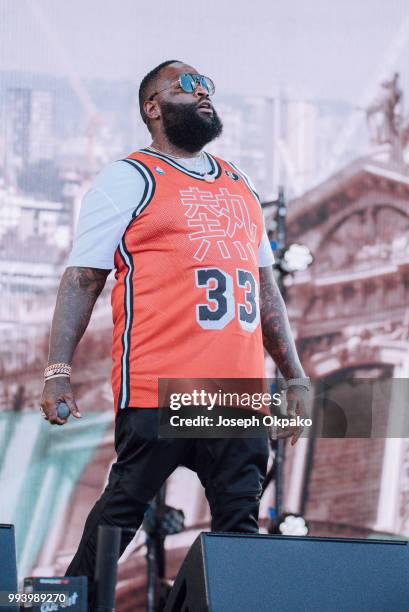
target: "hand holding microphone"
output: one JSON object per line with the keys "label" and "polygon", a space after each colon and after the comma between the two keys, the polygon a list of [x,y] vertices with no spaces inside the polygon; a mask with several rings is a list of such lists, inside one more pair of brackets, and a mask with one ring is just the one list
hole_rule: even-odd
{"label": "hand holding microphone", "polygon": [[70,381],[71,367],[66,364],[55,364],[45,369],[45,382],[41,400],[41,415],[52,424],[62,425],[66,424],[69,417],[71,415],[78,419],[82,417],[76,404]]}

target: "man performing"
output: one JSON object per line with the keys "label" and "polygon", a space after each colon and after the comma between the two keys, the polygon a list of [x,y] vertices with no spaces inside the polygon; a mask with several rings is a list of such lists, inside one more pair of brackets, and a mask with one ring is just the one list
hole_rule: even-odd
{"label": "man performing", "polygon": [[[221,134],[222,124],[209,98],[214,92],[214,83],[187,64],[174,60],[161,63],[142,80],[139,92],[140,111],[152,137],[151,145],[104,168],[83,200],[73,248],[60,284],[50,337],[49,357],[41,406],[45,418],[52,424],[64,425],[67,420],[57,417],[56,402],[65,400],[73,417],[81,418],[70,384],[71,363],[77,346],[86,329],[96,301],[114,267],[116,281],[112,294],[113,322],[113,361],[112,382],[116,414],[115,427],[116,462],[111,469],[108,485],[87,518],[79,548],[67,570],[67,575],[87,575],[92,589],[98,524],[122,526],[121,554],[141,523],[146,509],[166,478],[181,464],[197,471],[210,506],[212,531],[256,533],[261,485],[265,475],[268,456],[267,438],[158,438],[158,378],[264,378],[264,345],[287,382],[288,413],[304,416],[305,392],[310,387],[297,355],[284,304],[272,272],[273,257],[265,229],[260,203],[249,178],[234,165],[204,152],[203,147]],[[302,431],[298,427],[282,433],[296,442]]]}

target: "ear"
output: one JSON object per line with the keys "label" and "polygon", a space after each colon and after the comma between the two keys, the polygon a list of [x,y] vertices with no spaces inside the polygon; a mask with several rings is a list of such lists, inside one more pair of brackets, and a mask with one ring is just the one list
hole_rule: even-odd
{"label": "ear", "polygon": [[144,111],[147,118],[151,120],[157,119],[161,116],[160,113],[160,109],[158,104],[156,100],[146,100],[143,104]]}

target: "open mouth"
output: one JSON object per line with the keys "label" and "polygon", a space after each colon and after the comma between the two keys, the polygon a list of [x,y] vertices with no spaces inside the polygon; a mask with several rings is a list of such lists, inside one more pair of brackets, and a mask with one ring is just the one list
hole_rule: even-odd
{"label": "open mouth", "polygon": [[213,112],[214,112],[211,104],[207,101],[203,101],[198,104],[197,109],[198,111],[205,112],[213,114]]}

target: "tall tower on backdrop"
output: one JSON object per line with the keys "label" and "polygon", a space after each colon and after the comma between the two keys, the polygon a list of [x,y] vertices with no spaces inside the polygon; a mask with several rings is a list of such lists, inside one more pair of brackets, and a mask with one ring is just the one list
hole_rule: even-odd
{"label": "tall tower on backdrop", "polygon": [[54,97],[53,92],[42,90],[37,90],[26,88],[8,88],[6,96],[5,129],[6,133],[5,154],[5,164],[6,180],[8,184],[15,184],[17,175],[23,167],[41,160],[52,159],[54,152],[53,127]]}

